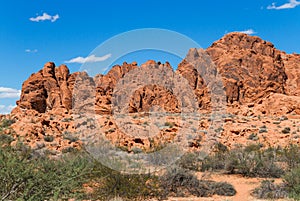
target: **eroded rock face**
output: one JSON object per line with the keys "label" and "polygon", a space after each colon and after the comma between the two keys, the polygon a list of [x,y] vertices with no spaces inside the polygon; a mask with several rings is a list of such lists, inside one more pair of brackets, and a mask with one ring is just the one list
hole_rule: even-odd
{"label": "eroded rock face", "polygon": [[[193,48],[189,50],[186,58],[179,64],[176,73],[180,75],[187,80],[196,97],[198,104],[198,108],[202,110],[206,110],[210,111],[211,107],[211,93],[213,93],[216,91],[212,91],[214,87],[215,82],[222,81],[220,76],[220,81],[217,77],[217,69],[210,57],[204,50],[200,49],[198,50]],[[219,87],[222,88],[222,86]]]}
{"label": "eroded rock face", "polygon": [[300,96],[300,55],[298,54],[290,54],[292,55],[283,54],[283,62],[285,67],[285,71],[287,75],[287,79],[285,87],[285,90],[286,94],[294,96]]}
{"label": "eroded rock face", "polygon": [[148,85],[141,88],[134,92],[131,99],[129,103],[129,112],[131,113],[142,112],[148,112],[153,111],[155,110],[155,106],[159,106],[160,110],[158,111],[162,111],[178,113],[180,112],[180,106],[176,97],[172,92],[168,90],[163,87],[155,85]]}
{"label": "eroded rock face", "polygon": [[69,81],[70,75],[69,70],[64,64],[56,68],[54,62],[49,62],[45,64],[43,69],[36,73],[31,75],[28,80],[25,81],[22,86],[22,93],[19,101],[17,101],[17,105],[22,109],[32,109],[37,111],[40,113],[44,113],[48,111],[57,109],[62,108],[69,110],[72,108],[72,94],[70,89],[74,83],[70,82],[72,79]]}
{"label": "eroded rock face", "polygon": [[118,81],[127,73],[131,70],[137,68],[137,63],[135,62],[131,64],[127,64],[125,61],[122,66],[118,65],[114,66],[106,75],[97,75],[94,80],[95,80],[96,89],[95,102],[96,102],[95,111],[98,114],[111,114],[112,110],[111,109],[111,102],[113,91]]}
{"label": "eroded rock face", "polygon": [[274,45],[257,37],[239,33],[230,33],[218,41],[214,42],[211,47],[207,48],[207,53],[210,55],[223,79],[224,84],[227,96],[227,101],[230,103],[237,101],[243,104],[257,101],[257,100],[266,96],[271,93],[285,93],[285,84],[288,77],[286,73],[284,63],[282,57],[283,53],[280,51],[274,48]]}

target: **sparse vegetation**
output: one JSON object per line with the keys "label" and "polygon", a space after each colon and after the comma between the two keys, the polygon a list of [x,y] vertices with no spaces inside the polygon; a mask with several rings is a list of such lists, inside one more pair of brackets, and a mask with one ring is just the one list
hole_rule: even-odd
{"label": "sparse vegetation", "polygon": [[275,150],[271,148],[269,149],[262,149],[262,146],[259,144],[254,144],[243,147],[239,147],[235,149],[228,151],[222,151],[217,148],[216,152],[210,156],[203,160],[202,167],[202,171],[209,170],[224,170],[230,174],[241,174],[245,176],[254,177],[271,177],[278,178],[284,174],[283,169],[277,163],[279,159]]}
{"label": "sparse vegetation", "polygon": [[255,189],[252,193],[253,196],[263,199],[276,199],[288,197],[288,196],[296,200],[300,200],[300,148],[296,145],[290,145],[284,148],[279,147],[275,148],[268,148],[264,147],[260,144],[254,144],[243,147],[239,147],[230,150],[225,146],[219,143],[217,143],[211,155],[202,160],[198,157],[196,153],[189,153],[184,155],[181,160],[178,161],[179,166],[189,170],[200,171],[221,171],[228,174],[241,174],[248,177],[278,178],[282,177],[284,181],[283,183],[275,184],[273,180],[264,180],[261,184],[261,186]]}
{"label": "sparse vegetation", "polygon": [[68,133],[64,135],[64,139],[69,140],[71,142],[77,142],[79,140],[78,137],[74,136],[74,134],[72,135],[73,134],[68,134]]}
{"label": "sparse vegetation", "polygon": [[287,134],[290,133],[291,129],[289,127],[285,127],[282,131],[283,134]]}
{"label": "sparse vegetation", "polygon": [[264,124],[263,126],[259,128],[259,133],[267,133],[268,131],[266,126]]}
{"label": "sparse vegetation", "polygon": [[27,147],[21,144],[20,143],[17,147],[13,148],[9,146],[1,147],[0,150],[0,200],[51,200],[64,199],[72,197],[77,197],[79,198],[84,195],[82,191],[82,184],[87,181],[87,177],[90,173],[90,167],[87,159],[78,155],[74,156],[63,157],[61,160],[49,160],[48,158],[35,156],[33,152]]}
{"label": "sparse vegetation", "polygon": [[[115,197],[118,197],[124,200],[144,200],[147,198],[156,197],[160,197],[160,193],[159,182],[158,177],[148,174],[123,174],[119,172],[103,167],[102,169],[93,175],[93,179],[92,181],[97,183],[101,183],[101,187],[94,189],[96,190],[87,197],[93,200],[99,199],[104,201],[109,200]],[[101,167],[100,163],[98,167]]]}
{"label": "sparse vegetation", "polygon": [[285,185],[286,184],[276,184],[275,185],[274,180],[266,180],[262,181],[260,186],[257,189],[256,187],[252,193],[253,196],[260,199],[276,199],[285,198],[288,196],[287,189]]}
{"label": "sparse vegetation", "polygon": [[11,119],[4,119],[6,118],[2,119],[1,123],[0,124],[0,128],[7,128],[14,123],[15,123],[15,121]]}
{"label": "sparse vegetation", "polygon": [[[59,159],[55,159],[49,160],[48,156],[40,156],[23,144],[19,144],[15,147],[5,146],[2,144],[11,140],[1,141],[0,156],[0,177],[1,181],[6,181],[0,183],[0,200],[52,200],[73,198],[77,199],[108,200],[118,197],[124,200],[144,200],[148,198],[155,197],[161,199],[173,194],[185,196],[189,195],[204,196],[210,196],[214,194],[223,195],[235,195],[235,190],[229,183],[218,183],[211,181],[206,181],[199,180],[191,173],[187,170],[168,171],[161,176],[151,174],[141,175],[123,174],[105,167],[96,161],[88,157],[84,152],[75,150],[70,153],[65,154]],[[91,192],[86,192],[82,185],[89,186],[94,190]],[[179,190],[184,188],[184,192]],[[92,184],[100,184],[95,186]]]}
{"label": "sparse vegetation", "polygon": [[296,200],[300,200],[300,168],[298,165],[298,167],[293,169],[289,172],[283,177],[288,190],[289,194],[290,197]]}
{"label": "sparse vegetation", "polygon": [[[0,182],[0,200],[52,200],[72,198],[76,199],[107,200],[115,199],[130,200],[143,200],[154,197],[162,200],[170,196],[191,196],[203,197],[215,195],[230,196],[235,195],[236,191],[230,183],[198,179],[192,171],[222,171],[228,174],[240,174],[250,177],[263,177],[284,178],[284,183],[276,184],[271,180],[262,181],[261,186],[253,191],[252,195],[258,198],[269,199],[283,198],[288,196],[296,200],[300,200],[300,148],[294,144],[284,148],[267,148],[258,143],[244,147],[240,146],[233,149],[229,149],[221,143],[216,144],[211,155],[203,159],[201,153],[193,152],[186,153],[176,164],[177,166],[168,169],[158,174],[124,174],[105,167],[97,161],[88,157],[85,152],[76,150],[71,146],[62,150],[63,154],[60,158],[48,160],[51,154],[39,155],[31,149],[20,143],[13,147],[9,146],[14,139],[11,135],[0,133]],[[54,136],[44,135],[44,141],[49,142],[54,141]],[[133,147],[131,151],[136,154],[144,151],[138,147]],[[7,128],[11,122],[2,122],[1,128]],[[253,140],[258,134],[253,134],[249,139]],[[93,191],[86,191],[84,187],[88,186]],[[64,139],[75,141],[65,135]]]}
{"label": "sparse vegetation", "polygon": [[198,180],[197,177],[190,172],[184,169],[178,168],[172,168],[167,170],[167,172],[163,175],[161,179],[161,183],[164,188],[164,192],[166,196],[170,195],[178,197],[181,196],[183,197],[189,195],[193,195],[199,197],[206,197],[214,195],[219,195],[232,196],[236,194],[236,191],[232,185],[225,182],[216,182],[208,180]]}
{"label": "sparse vegetation", "polygon": [[53,142],[54,138],[54,137],[50,135],[46,135],[45,137],[44,135],[44,140],[47,142]]}
{"label": "sparse vegetation", "polygon": [[201,171],[202,163],[202,161],[198,154],[199,153],[193,152],[189,152],[182,156],[180,160],[177,161],[178,166],[185,169],[196,171]]}
{"label": "sparse vegetation", "polygon": [[250,140],[257,141],[259,139],[257,135],[258,134],[253,133],[249,135],[248,139]]}

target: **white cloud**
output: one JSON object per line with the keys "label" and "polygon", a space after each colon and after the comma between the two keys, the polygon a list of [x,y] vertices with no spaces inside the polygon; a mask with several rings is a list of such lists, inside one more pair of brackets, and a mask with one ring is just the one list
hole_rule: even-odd
{"label": "white cloud", "polygon": [[39,51],[36,49],[30,50],[32,49],[26,49],[25,52],[28,53],[37,53]]}
{"label": "white cloud", "polygon": [[10,113],[13,108],[17,106],[10,105],[6,106],[8,105],[0,105],[0,114],[6,114]]}
{"label": "white cloud", "polygon": [[53,16],[51,22],[55,22],[58,18],[59,20],[59,15],[57,14]]}
{"label": "white cloud", "polygon": [[44,14],[36,17],[33,17],[29,18],[30,21],[37,22],[48,20],[52,21],[50,22],[55,22],[58,18],[59,20],[59,15],[57,14],[53,16],[50,15],[46,13],[42,13]]}
{"label": "white cloud", "polygon": [[94,56],[96,55],[91,55],[87,57],[77,57],[72,59],[68,61],[64,61],[67,63],[92,63],[104,61],[108,59],[112,56],[111,54],[107,54],[105,55],[100,57]]}
{"label": "white cloud", "polygon": [[19,98],[21,93],[21,90],[19,90],[11,88],[4,87],[0,87],[0,98]]}
{"label": "white cloud", "polygon": [[249,35],[256,34],[256,32],[252,29],[247,29],[249,30],[240,31],[236,31],[234,32],[244,33]]}
{"label": "white cloud", "polygon": [[296,7],[300,5],[300,1],[299,3],[297,0],[289,0],[289,2],[284,4],[280,6],[276,6],[275,2],[274,4],[273,2],[271,6],[270,4],[267,8],[268,9],[273,9],[277,10],[286,9],[291,9]]}

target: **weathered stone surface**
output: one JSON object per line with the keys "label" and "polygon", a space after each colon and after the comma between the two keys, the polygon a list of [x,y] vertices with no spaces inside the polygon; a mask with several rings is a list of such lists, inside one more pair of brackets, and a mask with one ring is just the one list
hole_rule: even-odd
{"label": "weathered stone surface", "polygon": [[207,50],[207,52],[215,63],[221,76],[222,76],[227,96],[227,100],[230,104],[237,100],[241,104],[253,102],[266,96],[271,93],[285,93],[285,85],[287,78],[284,65],[282,58],[282,52],[274,48],[274,45],[257,37],[239,33],[230,33],[218,41],[214,42]]}
{"label": "weathered stone surface", "polygon": [[[47,62],[42,70],[36,73],[31,75],[28,80],[25,81],[22,86],[22,93],[20,99],[17,103],[18,107],[25,109],[32,109],[37,111],[41,113],[44,113],[50,110],[53,110],[61,108],[64,108],[69,111],[72,107],[72,93],[71,93],[74,83],[74,76],[70,76],[68,66],[62,65],[56,68],[54,62]],[[71,77],[70,81],[68,80]]]}
{"label": "weathered stone surface", "polygon": [[283,62],[285,67],[285,71],[287,75],[287,79],[285,87],[285,90],[286,94],[294,96],[300,96],[300,55],[298,54],[290,54],[292,55],[283,54],[282,59],[283,57]]}

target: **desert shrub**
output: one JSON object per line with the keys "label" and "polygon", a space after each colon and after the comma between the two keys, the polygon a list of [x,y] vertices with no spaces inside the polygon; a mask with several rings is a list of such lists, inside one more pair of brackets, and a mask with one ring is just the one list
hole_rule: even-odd
{"label": "desert shrub", "polygon": [[286,134],[290,133],[291,129],[289,127],[285,127],[281,132],[284,134]]}
{"label": "desert shrub", "polygon": [[276,155],[273,149],[261,150],[259,146],[250,148],[249,146],[239,151],[237,150],[232,152],[231,156],[228,157],[229,162],[226,166],[226,169],[234,173],[235,172],[241,174],[245,176],[256,177],[271,177],[278,178],[284,174],[283,169],[276,164],[277,160]]}
{"label": "desert shrub", "polygon": [[51,200],[64,199],[72,197],[79,197],[84,194],[81,191],[82,184],[86,181],[86,176],[90,174],[89,167],[89,163],[86,158],[79,155],[73,157],[69,154],[68,158],[63,158],[60,160],[50,160],[44,157],[34,158],[33,152],[27,147],[21,144],[17,144],[19,145],[13,148],[9,146],[1,147],[0,152],[0,200]]}
{"label": "desert shrub", "polygon": [[4,134],[0,134],[0,145],[6,144],[9,145],[13,140],[14,142],[14,138],[10,135]]}
{"label": "desert shrub", "polygon": [[76,142],[80,139],[78,137],[73,134],[68,132],[64,132],[63,135],[64,139],[69,140],[71,142]]}
{"label": "desert shrub", "polygon": [[290,144],[292,145],[290,145],[286,147],[281,150],[280,155],[281,161],[287,164],[287,169],[290,170],[291,170],[299,166],[300,162],[300,151],[299,146]]}
{"label": "desert shrub", "polygon": [[179,166],[185,169],[196,171],[200,171],[202,166],[202,161],[199,157],[198,153],[196,152],[191,152],[184,154],[177,162],[178,166]]}
{"label": "desert shrub", "polygon": [[0,127],[5,128],[7,128],[14,123],[15,123],[15,121],[11,119],[2,119],[1,124],[0,122]]}
{"label": "desert shrub", "polygon": [[229,151],[227,147],[221,143],[217,143],[214,148],[212,154],[204,159],[202,162],[201,171],[212,170],[220,170],[225,169],[226,159],[226,158],[229,154]]}
{"label": "desert shrub", "polygon": [[256,133],[253,133],[249,135],[248,139],[250,140],[257,141],[259,139]]}
{"label": "desert shrub", "polygon": [[300,200],[300,167],[298,167],[285,174],[283,178],[285,183],[286,183],[287,188],[289,193],[289,196],[297,200]]}
{"label": "desert shrub", "polygon": [[263,181],[262,181],[260,186],[254,189],[254,190],[251,194],[255,197],[261,199],[277,199],[284,198],[288,196],[287,188],[286,188],[285,184],[276,184],[275,185],[274,180],[265,180]]}
{"label": "desert shrub", "polygon": [[[96,169],[96,174],[93,175],[92,181],[97,183],[101,183],[101,186],[95,189],[95,191],[87,198],[92,199],[109,200],[115,197],[123,198],[121,199],[126,200],[144,200],[147,198],[156,197],[160,197],[160,191],[158,181],[158,177],[150,174],[124,174],[99,165]],[[103,169],[99,171],[99,167]]]}
{"label": "desert shrub", "polygon": [[161,184],[165,190],[164,193],[165,197],[170,195],[183,197],[187,196],[192,195],[199,197],[207,197],[211,196],[215,194],[222,195],[231,196],[237,193],[232,185],[225,182],[217,182],[206,180],[198,180],[197,177],[187,170],[179,168],[172,168],[167,170],[165,174],[160,178]]}
{"label": "desert shrub", "polygon": [[230,184],[226,182],[212,182],[211,185],[214,190],[214,194],[224,196],[234,196],[236,193],[236,191],[234,187]]}
{"label": "desert shrub", "polygon": [[54,138],[54,136],[49,135],[45,135],[47,136],[44,136],[44,140],[47,142],[53,142]]}
{"label": "desert shrub", "polygon": [[261,144],[252,144],[254,145],[249,145],[245,147],[239,147],[235,149],[229,151],[219,150],[206,158],[202,164],[202,171],[211,170],[226,170],[227,173],[232,174],[241,174],[245,176],[254,177],[270,177],[279,178],[284,172],[282,168],[277,165],[278,160],[277,155],[274,149],[268,149],[262,150]]}

